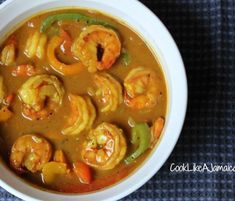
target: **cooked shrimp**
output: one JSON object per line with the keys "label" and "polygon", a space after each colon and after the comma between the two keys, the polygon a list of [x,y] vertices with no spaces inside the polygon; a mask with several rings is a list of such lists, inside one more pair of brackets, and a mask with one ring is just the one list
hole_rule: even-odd
{"label": "cooked shrimp", "polygon": [[52,154],[52,148],[49,142],[45,139],[41,137],[34,135],[25,135],[18,138],[12,147],[10,157],[10,161],[11,165],[17,172],[22,173],[26,171],[24,170],[29,170],[29,171],[34,173],[42,170],[44,164],[48,162],[51,158]]}
{"label": "cooked shrimp", "polygon": [[98,98],[99,100],[104,106],[101,110],[101,112],[115,111],[119,105],[123,102],[122,89],[122,87],[119,82],[110,75],[106,73],[102,73],[104,74],[95,74],[94,77],[94,81],[97,88],[97,90],[95,94]]}
{"label": "cooked shrimp", "polygon": [[12,65],[15,61],[16,50],[15,45],[16,44],[13,43],[6,45],[3,49],[1,53],[1,62],[2,64],[7,66]]}
{"label": "cooked shrimp", "polygon": [[146,109],[152,108],[157,104],[157,100],[160,93],[159,88],[159,81],[160,81],[155,71],[146,69],[145,69],[141,67],[131,70],[127,76],[124,81],[125,93],[124,102],[125,100],[126,105],[132,108],[139,109]]}
{"label": "cooked shrimp", "polygon": [[25,55],[29,58],[34,58],[32,57],[36,56],[40,59],[43,59],[45,55],[45,48],[47,41],[47,36],[44,34],[39,33],[39,31],[35,31],[28,39],[26,43],[25,52],[24,50]]}
{"label": "cooked shrimp", "polygon": [[113,169],[124,157],[126,153],[127,145],[122,130],[116,126],[105,122],[101,124],[95,129],[90,131],[90,132],[86,141],[84,142],[83,147],[81,153],[82,158],[86,164],[87,164],[98,169],[103,170]]}
{"label": "cooked shrimp", "polygon": [[85,29],[75,41],[72,46],[72,52],[74,56],[79,58],[86,67],[88,67],[88,71],[91,72],[95,72],[98,70],[103,70],[108,69],[114,64],[116,60],[119,56],[121,51],[121,43],[119,38],[116,32],[111,29],[106,28],[100,25],[91,25]]}
{"label": "cooked shrimp", "polygon": [[90,129],[96,117],[96,111],[94,106],[92,103],[90,98],[88,97],[84,97],[72,95],[69,95],[70,103],[71,101],[72,114],[71,118],[69,120],[69,127],[66,128],[61,132],[65,135],[76,135],[86,129]]}
{"label": "cooked shrimp", "polygon": [[64,89],[61,83],[57,78],[58,77],[47,75],[38,75],[28,79],[22,86],[19,91],[19,96],[21,100],[23,103],[23,115],[27,118],[31,120],[39,120],[47,118],[52,113],[57,110],[57,109],[62,103],[63,98],[64,94]]}

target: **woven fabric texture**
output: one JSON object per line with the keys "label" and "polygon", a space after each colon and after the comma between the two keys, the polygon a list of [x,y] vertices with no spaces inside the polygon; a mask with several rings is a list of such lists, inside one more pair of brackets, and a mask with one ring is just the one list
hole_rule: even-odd
{"label": "woven fabric texture", "polygon": [[[170,167],[172,163],[179,164],[186,163],[207,164],[211,163],[221,165],[235,165],[235,54],[235,0],[140,0],[160,18],[170,31],[174,38],[182,54],[185,64],[187,73],[189,88],[189,101],[187,114],[185,124],[180,138],[172,154],[160,171],[147,183],[137,191],[127,197],[122,199],[122,201],[204,201],[231,201],[235,200],[235,173],[223,172],[207,173],[209,172],[171,172]],[[20,200],[0,188],[0,201],[16,201]]]}

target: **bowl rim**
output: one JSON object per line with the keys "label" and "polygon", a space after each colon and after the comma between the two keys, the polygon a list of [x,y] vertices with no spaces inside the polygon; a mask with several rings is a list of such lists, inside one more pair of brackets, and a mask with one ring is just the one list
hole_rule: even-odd
{"label": "bowl rim", "polygon": [[[163,63],[165,77],[168,87],[168,99],[169,108],[166,132],[171,129],[173,132],[171,141],[165,142],[161,142],[157,148],[138,170],[133,174],[136,175],[141,170],[147,170],[145,175],[142,171],[142,177],[138,181],[135,177],[135,182],[132,186],[128,183],[129,187],[121,191],[116,187],[133,177],[133,175],[129,176],[119,183],[100,192],[92,192],[88,194],[98,198],[100,195],[101,200],[117,200],[122,198],[135,191],[149,180],[164,164],[170,155],[177,142],[181,132],[185,118],[188,98],[188,88],[186,74],[182,58],[178,48],[173,38],[167,29],[157,16],[148,8],[143,4],[137,0],[114,0],[110,1],[104,0],[86,0],[87,2],[100,3],[118,9],[122,8],[124,13],[129,15],[133,14],[133,11],[127,9],[132,8],[136,12],[138,11],[145,14],[144,18],[148,20],[144,26],[147,26],[153,30],[151,33],[157,33],[162,37],[165,44],[164,48],[156,50],[156,46],[151,45],[160,57]],[[4,176],[0,176],[0,186],[22,199],[29,200],[41,200],[41,196],[37,196],[37,198],[32,194],[31,190],[37,193],[44,194],[58,200],[75,200],[79,198],[82,201],[91,200],[91,196],[77,195],[63,195],[42,191],[31,187],[27,184],[28,188],[24,193],[10,185],[8,180]],[[14,3],[27,0],[7,0],[0,5],[0,15],[2,15],[1,11],[4,9],[9,9]],[[40,0],[33,0],[41,5],[54,2],[62,0],[54,0],[41,2],[39,3]],[[157,43],[155,37],[151,35],[151,38],[146,39],[148,43],[152,42],[153,44]],[[160,157],[159,162],[156,166],[152,167],[155,158]],[[165,152],[161,147],[161,151],[159,151],[159,146],[169,146]],[[111,193],[108,198],[103,197],[105,192],[107,193]],[[170,65],[172,68],[175,63],[175,69],[168,70]],[[7,171],[2,166],[0,163],[0,170]],[[171,55],[171,58],[165,58],[165,55]],[[180,77],[173,78],[174,74]],[[70,0],[70,3],[76,1],[74,0]],[[115,194],[116,190],[121,192]],[[25,185],[20,180],[21,185]],[[180,91],[176,91],[176,89],[180,89]],[[164,139],[165,132],[162,138]],[[149,163],[148,167],[145,166]],[[179,92],[179,95],[175,94]],[[160,152],[157,155],[156,152]],[[153,157],[154,153],[156,157]],[[149,166],[151,161],[151,167]]]}

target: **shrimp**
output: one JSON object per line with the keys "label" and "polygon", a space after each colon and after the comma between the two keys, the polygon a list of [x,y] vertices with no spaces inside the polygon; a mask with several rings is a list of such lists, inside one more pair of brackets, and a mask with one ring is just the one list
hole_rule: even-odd
{"label": "shrimp", "polygon": [[121,43],[119,38],[116,32],[111,29],[106,28],[100,25],[91,25],[86,28],[75,41],[72,46],[72,52],[74,56],[79,58],[82,62],[88,69],[89,72],[96,72],[98,68],[98,70],[103,70],[108,69],[115,63],[116,59],[120,56],[121,48]]}
{"label": "shrimp", "polygon": [[21,87],[18,92],[20,98],[23,103],[23,116],[31,120],[41,120],[46,118],[54,112],[62,103],[63,97],[65,92],[63,87],[61,83],[57,78],[57,77],[50,75],[38,75],[28,79]]}
{"label": "shrimp", "polygon": [[124,101],[128,107],[134,108],[137,109],[148,109],[152,108],[157,104],[157,100],[158,96],[160,93],[160,88],[159,87],[160,81],[155,71],[139,67],[130,71],[124,81],[125,92],[124,95]]}
{"label": "shrimp", "polygon": [[83,131],[83,130],[91,128],[92,125],[96,117],[96,111],[94,106],[89,97],[80,97],[82,96],[69,95],[70,103],[71,101],[72,114],[71,118],[69,120],[69,126],[66,128],[62,130],[62,134],[67,135],[76,135]]}
{"label": "shrimp", "polygon": [[40,59],[43,59],[45,55],[45,48],[47,41],[47,36],[44,34],[39,33],[39,31],[35,31],[27,40],[24,53],[29,58],[34,58],[32,57],[36,56]]}
{"label": "shrimp", "polygon": [[16,53],[16,49],[15,44],[11,43],[11,44],[6,45],[3,49],[1,53],[1,62],[2,64],[7,66],[12,65],[15,61]]}
{"label": "shrimp", "polygon": [[0,64],[7,66],[13,65],[15,63],[16,57],[16,49],[17,39],[15,35],[11,35],[8,39],[6,44],[4,48],[2,50],[0,60]]}
{"label": "shrimp", "polygon": [[42,170],[44,164],[48,162],[51,158],[52,154],[52,148],[49,142],[45,139],[36,135],[34,135],[28,134],[30,135],[25,135],[18,138],[12,147],[10,155],[10,163],[13,168],[19,173],[23,173],[27,170],[34,173]]}
{"label": "shrimp", "polygon": [[94,81],[97,88],[97,90],[95,93],[99,100],[104,106],[101,110],[101,112],[115,111],[117,108],[123,101],[122,91],[122,87],[119,82],[110,75],[106,73],[102,73],[104,74],[95,74],[94,77]]}
{"label": "shrimp", "polygon": [[83,144],[81,154],[82,158],[86,164],[87,164],[98,169],[103,170],[113,169],[124,157],[126,153],[127,147],[126,141],[124,137],[123,132],[121,129],[114,125],[109,123],[103,122],[105,123],[100,124],[96,129],[90,131],[88,135],[88,137]]}

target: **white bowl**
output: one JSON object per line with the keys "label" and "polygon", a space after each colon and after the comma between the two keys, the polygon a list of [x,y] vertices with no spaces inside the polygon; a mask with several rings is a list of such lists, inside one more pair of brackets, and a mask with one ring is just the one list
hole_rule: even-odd
{"label": "white bowl", "polygon": [[182,128],[185,116],[187,103],[187,83],[185,71],[181,56],[175,43],[168,31],[159,19],[146,7],[136,0],[8,0],[0,5],[0,36],[3,36],[18,23],[37,13],[48,9],[52,9],[64,7],[77,7],[88,8],[102,11],[124,21],[141,35],[157,54],[163,66],[163,70],[167,81],[168,91],[168,110],[164,132],[162,139],[153,153],[136,172],[119,183],[103,190],[86,194],[78,195],[74,195],[60,194],[42,191],[27,184],[18,178],[7,168],[0,164],[0,185],[11,193],[27,201],[31,200],[70,201],[86,201],[117,200],[131,193],[137,189],[150,179],[161,167],[169,156],[173,149],[177,141]]}

